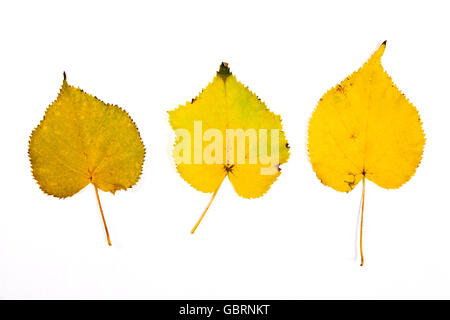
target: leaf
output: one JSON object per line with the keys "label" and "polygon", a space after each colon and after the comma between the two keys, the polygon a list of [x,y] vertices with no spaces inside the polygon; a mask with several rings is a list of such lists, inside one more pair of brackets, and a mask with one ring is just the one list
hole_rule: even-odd
{"label": "leaf", "polygon": [[31,163],[33,176],[44,193],[60,198],[65,198],[74,195],[90,183],[94,186],[109,245],[111,245],[110,239],[98,193],[98,189],[114,193],[119,190],[125,190],[135,185],[140,176],[144,159],[145,149],[136,126],[128,114],[118,106],[107,104],[75,87],[68,85],[65,73],[62,87],[57,98],[46,110],[44,118],[34,130],[29,141],[29,156]]}
{"label": "leaf", "polygon": [[362,247],[362,227],[364,207],[365,185],[366,178],[383,188],[390,189],[398,188],[409,180],[414,174],[421,161],[425,140],[422,124],[417,110],[397,88],[381,65],[381,58],[385,50],[386,42],[384,42],[365,64],[359,70],[348,77],[338,85],[327,92],[320,100],[309,122],[308,139],[309,154],[313,169],[322,183],[338,191],[349,192],[362,180],[363,184],[363,198],[361,212],[360,247],[361,253],[361,266],[364,262]]}
{"label": "leaf", "polygon": [[[289,157],[289,148],[282,127],[280,117],[271,112],[259,98],[240,83],[230,71],[226,63],[222,63],[219,70],[213,80],[198,97],[173,111],[169,111],[170,124],[177,134],[173,154],[181,177],[198,190],[207,193],[213,192],[213,197],[192,232],[193,233],[205,214],[217,193],[222,182],[228,176],[236,192],[244,198],[254,198],[262,196],[270,187],[280,174],[280,165],[286,162]],[[249,134],[244,141],[233,136],[231,131]],[[266,146],[268,153],[263,153]]]}

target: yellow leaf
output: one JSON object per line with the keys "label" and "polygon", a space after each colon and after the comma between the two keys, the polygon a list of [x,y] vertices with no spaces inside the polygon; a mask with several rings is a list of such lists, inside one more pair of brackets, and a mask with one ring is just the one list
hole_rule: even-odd
{"label": "yellow leaf", "polygon": [[111,245],[98,194],[98,189],[114,193],[118,190],[125,190],[135,184],[140,176],[144,159],[145,150],[137,128],[128,114],[118,106],[107,104],[75,87],[68,85],[65,74],[62,87],[57,98],[46,110],[44,118],[34,130],[29,141],[29,154],[33,175],[44,193],[60,198],[72,196],[92,182],[94,187],[107,234],[108,242]]}
{"label": "yellow leaf", "polygon": [[280,174],[280,165],[286,162],[289,156],[289,148],[282,127],[280,117],[271,112],[261,100],[232,75],[226,63],[222,63],[219,70],[213,80],[202,92],[198,97],[173,111],[169,111],[170,124],[177,134],[173,155],[177,164],[177,169],[181,176],[197,190],[208,193],[214,193],[210,202],[199,221],[192,231],[193,233],[203,217],[216,194],[223,180],[228,176],[236,192],[244,198],[254,198],[262,196],[270,187]]}
{"label": "yellow leaf", "polygon": [[313,169],[322,183],[338,191],[349,192],[363,179],[363,201],[361,217],[361,266],[364,261],[362,250],[362,224],[364,205],[365,178],[384,188],[391,189],[398,188],[412,177],[421,160],[425,139],[420,118],[416,109],[397,88],[381,65],[381,58],[385,50],[385,41],[362,67],[324,95],[320,100],[309,122],[308,139],[308,150]]}

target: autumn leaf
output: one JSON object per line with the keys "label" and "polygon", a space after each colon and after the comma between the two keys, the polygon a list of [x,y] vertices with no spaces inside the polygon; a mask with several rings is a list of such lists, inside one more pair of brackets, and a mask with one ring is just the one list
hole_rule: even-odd
{"label": "autumn leaf", "polygon": [[211,200],[192,231],[194,232],[207,211],[225,178],[228,177],[236,192],[244,198],[254,198],[262,196],[270,187],[280,174],[280,165],[286,162],[289,157],[289,148],[282,127],[280,117],[271,112],[261,100],[247,88],[239,82],[231,72],[226,63],[222,63],[219,70],[213,80],[202,92],[198,97],[173,111],[169,111],[170,124],[175,131],[177,136],[173,153],[178,171],[182,178],[198,190],[207,193],[213,193]]}
{"label": "autumn leaf", "polygon": [[324,95],[320,100],[309,122],[308,139],[309,154],[313,169],[322,183],[338,191],[349,192],[362,180],[363,184],[363,194],[361,212],[360,240],[361,266],[365,263],[362,247],[362,236],[365,190],[365,178],[383,188],[390,189],[398,188],[408,181],[414,174],[421,161],[425,140],[422,124],[417,110],[397,88],[381,65],[381,58],[385,50],[385,41],[362,67]]}
{"label": "autumn leaf", "polygon": [[78,88],[68,85],[64,72],[64,80],[57,99],[46,110],[44,118],[34,130],[29,141],[29,156],[31,163],[33,176],[44,193],[60,198],[71,197],[92,182],[105,228],[108,244],[112,245],[98,194],[98,189],[114,193],[119,190],[125,190],[135,185],[140,176],[144,159],[145,149],[136,126],[128,114],[118,106],[107,104]]}

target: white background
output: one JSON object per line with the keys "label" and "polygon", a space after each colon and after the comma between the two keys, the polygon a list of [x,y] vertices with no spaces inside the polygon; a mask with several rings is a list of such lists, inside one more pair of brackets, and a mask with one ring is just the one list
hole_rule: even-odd
{"label": "white background", "polygon": [[[293,299],[308,298],[450,298],[450,215],[449,88],[450,58],[448,5],[444,2],[382,1],[373,2],[347,1],[269,1],[233,1],[127,2],[61,1],[2,2],[0,6],[0,178],[0,298],[139,298],[152,299],[175,298]],[[366,267],[360,268],[356,233],[362,184],[349,194],[338,192],[321,184],[312,170],[306,154],[306,126],[313,109],[323,93],[361,66],[383,40],[388,40],[382,63],[397,85],[419,109],[427,139],[423,161],[412,180],[398,190],[384,190],[369,181],[366,192],[365,240]],[[289,162],[283,166],[282,175],[265,196],[254,200],[240,198],[227,180],[194,236],[189,233],[211,196],[194,190],[177,174],[169,153],[174,136],[168,122],[167,112],[197,95],[212,79],[222,61],[227,61],[236,77],[264,100],[272,111],[281,115],[291,150]],[[100,193],[114,247],[107,246],[93,187],[89,187],[69,199],[59,200],[41,192],[31,175],[27,147],[30,133],[42,118],[46,108],[56,97],[61,84],[63,71],[67,72],[68,82],[110,103],[118,104],[129,112],[140,130],[147,152],[142,179],[132,190],[113,194]]]}

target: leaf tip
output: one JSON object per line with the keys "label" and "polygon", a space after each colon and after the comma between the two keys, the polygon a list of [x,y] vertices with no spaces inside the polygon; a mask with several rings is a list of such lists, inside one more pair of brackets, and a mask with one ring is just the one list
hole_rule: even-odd
{"label": "leaf tip", "polygon": [[228,63],[224,62],[222,62],[220,66],[219,71],[218,70],[217,75],[221,76],[224,80],[225,79],[230,75],[232,74],[228,66]]}
{"label": "leaf tip", "polygon": [[63,80],[62,87],[64,87],[68,86],[67,79],[67,75],[65,71],[63,71]]}
{"label": "leaf tip", "polygon": [[376,62],[379,63],[385,51],[387,40],[385,40],[378,48],[373,54],[369,60],[370,61]]}

